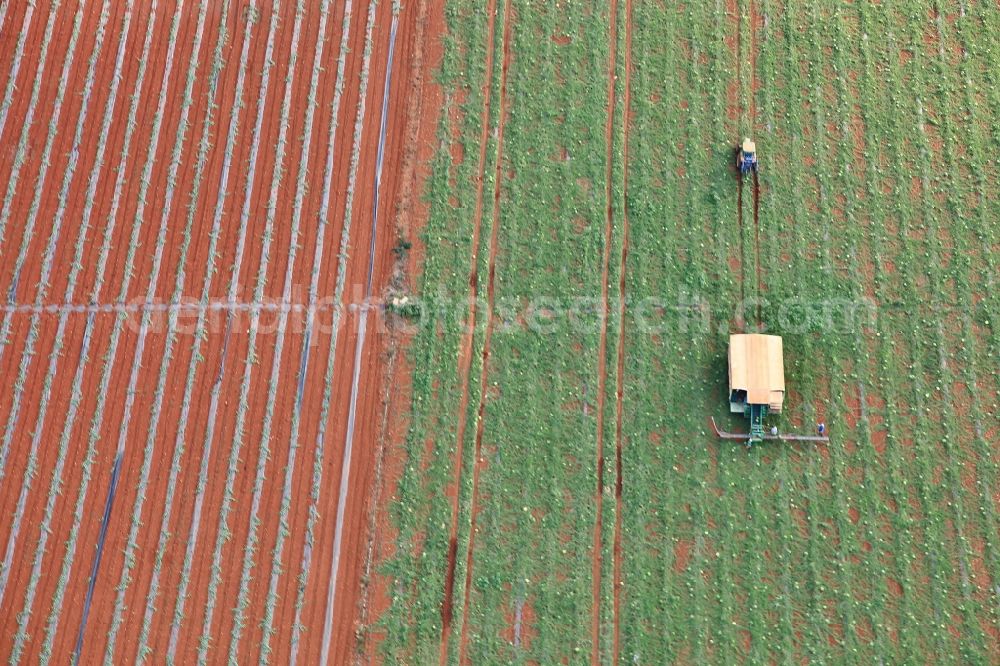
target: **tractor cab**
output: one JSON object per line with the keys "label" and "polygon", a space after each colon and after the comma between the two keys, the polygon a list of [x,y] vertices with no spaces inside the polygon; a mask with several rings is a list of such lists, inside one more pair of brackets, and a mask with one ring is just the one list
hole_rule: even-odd
{"label": "tractor cab", "polygon": [[737,165],[741,175],[746,175],[752,172],[756,173],[758,169],[758,164],[755,143],[748,138],[744,138],[739,150],[737,158]]}

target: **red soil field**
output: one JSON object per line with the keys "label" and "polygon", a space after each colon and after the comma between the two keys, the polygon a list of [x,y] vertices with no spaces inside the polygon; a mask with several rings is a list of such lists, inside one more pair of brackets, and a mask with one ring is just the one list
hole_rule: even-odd
{"label": "red soil field", "polygon": [[[393,477],[390,453],[406,433],[392,414],[407,401],[407,364],[377,303],[398,269],[392,248],[416,234],[425,211],[419,203],[425,172],[416,162],[432,153],[440,97],[430,75],[440,56],[441,10],[421,1],[394,11],[392,3],[274,0],[261,2],[80,0],[55,6],[14,3],[0,11],[0,100],[12,82],[11,104],[0,132],[0,193],[6,227],[0,240],[0,319],[10,331],[0,350],[0,367],[10,379],[0,398],[0,510],[0,555],[11,563],[0,575],[0,658],[93,662],[222,660],[345,663],[372,652],[373,642],[358,639],[388,601],[382,581],[364,582],[386,553],[373,536],[385,530],[385,507]],[[385,135],[380,132],[390,52],[393,58]],[[376,160],[384,146],[376,228]],[[22,30],[24,46],[15,80],[11,80]],[[369,274],[373,309],[362,310]],[[341,498],[348,441],[353,450]],[[25,127],[25,158],[14,160]],[[51,41],[43,60],[42,43],[51,22]],[[350,439],[347,426],[353,401],[355,425]]]}

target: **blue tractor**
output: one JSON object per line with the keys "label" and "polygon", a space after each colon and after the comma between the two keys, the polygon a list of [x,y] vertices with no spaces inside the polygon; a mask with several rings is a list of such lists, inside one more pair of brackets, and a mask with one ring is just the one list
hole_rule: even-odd
{"label": "blue tractor", "polygon": [[756,152],[755,143],[748,138],[744,138],[737,156],[737,165],[741,175],[744,176],[752,172],[755,173],[758,171],[758,161]]}

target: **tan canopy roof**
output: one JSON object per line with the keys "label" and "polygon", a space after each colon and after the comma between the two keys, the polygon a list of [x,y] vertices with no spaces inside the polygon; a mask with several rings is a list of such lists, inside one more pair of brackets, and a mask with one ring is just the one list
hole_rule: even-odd
{"label": "tan canopy roof", "polygon": [[729,359],[730,391],[738,390],[747,391],[747,404],[767,404],[772,411],[781,412],[785,387],[784,381],[782,340],[780,336],[756,334],[735,334],[730,336]]}

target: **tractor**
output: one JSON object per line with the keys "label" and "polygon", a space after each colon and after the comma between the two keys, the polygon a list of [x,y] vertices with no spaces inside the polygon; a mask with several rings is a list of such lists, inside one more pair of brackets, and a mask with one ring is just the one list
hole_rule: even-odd
{"label": "tractor", "polygon": [[737,155],[737,166],[741,176],[745,176],[751,173],[756,173],[758,170],[758,161],[756,151],[755,143],[748,138],[744,138],[741,146],[739,147]]}

